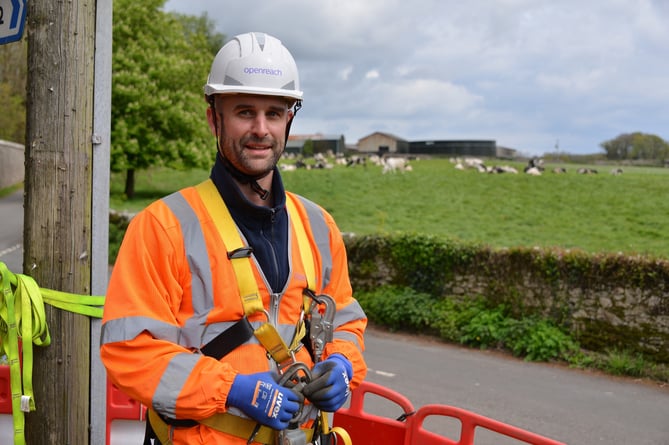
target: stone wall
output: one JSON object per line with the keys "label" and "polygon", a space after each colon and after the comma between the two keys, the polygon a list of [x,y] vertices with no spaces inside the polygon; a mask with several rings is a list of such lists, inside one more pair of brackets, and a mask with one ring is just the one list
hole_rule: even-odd
{"label": "stone wall", "polygon": [[499,302],[510,303],[554,319],[568,326],[574,336],[587,349],[602,351],[613,348],[624,349],[650,355],[662,362],[669,362],[669,296],[666,284],[651,288],[634,285],[609,285],[604,281],[587,287],[570,286],[568,282],[550,283],[528,274],[516,283],[508,282],[507,292],[500,292],[500,282],[492,283],[489,276],[470,274],[453,276],[453,281],[445,283],[445,293],[463,298],[474,295],[481,295]]}
{"label": "stone wall", "polygon": [[467,246],[420,237],[409,236],[399,237],[370,236],[346,238],[352,286],[357,290],[366,290],[385,285],[404,286],[442,298],[466,298],[482,296],[495,305],[504,304],[519,317],[537,313],[566,327],[585,349],[603,352],[614,349],[650,355],[658,362],[669,363],[669,260],[613,254],[592,255],[581,252],[517,248],[496,250],[483,246]]}
{"label": "stone wall", "polygon": [[24,163],[24,146],[16,143],[0,140],[0,189],[14,185],[24,181],[25,170]]}

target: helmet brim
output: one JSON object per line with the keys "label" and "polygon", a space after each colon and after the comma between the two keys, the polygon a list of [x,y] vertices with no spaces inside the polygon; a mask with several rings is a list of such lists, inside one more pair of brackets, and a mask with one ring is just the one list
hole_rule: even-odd
{"label": "helmet brim", "polygon": [[244,94],[266,96],[275,96],[289,98],[295,100],[302,100],[303,96],[303,92],[298,90],[281,89],[273,88],[234,86],[219,84],[207,84],[204,89],[205,95],[221,95]]}

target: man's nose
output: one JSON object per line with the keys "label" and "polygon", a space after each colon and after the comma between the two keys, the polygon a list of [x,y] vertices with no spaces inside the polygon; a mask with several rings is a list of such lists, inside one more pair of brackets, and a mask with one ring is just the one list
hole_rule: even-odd
{"label": "man's nose", "polygon": [[268,133],[268,127],[267,118],[263,115],[259,114],[254,120],[253,124],[252,131],[255,135],[259,137],[265,137]]}

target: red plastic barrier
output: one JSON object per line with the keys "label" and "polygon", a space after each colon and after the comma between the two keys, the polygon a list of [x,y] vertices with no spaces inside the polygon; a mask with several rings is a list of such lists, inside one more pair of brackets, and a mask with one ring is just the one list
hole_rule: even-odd
{"label": "red plastic barrier", "polygon": [[146,407],[140,403],[130,398],[122,392],[108,380],[107,383],[107,399],[106,422],[106,444],[111,444],[111,431],[112,423],[117,420],[127,420],[144,421],[146,418]]}
{"label": "red plastic barrier", "polygon": [[[534,445],[565,445],[565,444],[490,418],[456,407],[445,405],[425,405],[419,409],[410,421],[409,433],[404,445],[474,445],[475,435],[477,429],[481,428],[518,440]],[[424,420],[429,416],[444,416],[457,419],[461,424],[460,440],[454,441],[426,430],[423,427]]]}
{"label": "red plastic barrier", "polygon": [[[352,394],[349,408],[339,410],[334,414],[333,425],[344,428],[350,435],[353,443],[362,443],[374,445],[474,445],[475,431],[482,428],[533,445],[565,445],[565,444],[477,414],[463,409],[445,405],[426,405],[415,412],[411,403],[407,398],[396,392],[371,382],[363,382]],[[409,414],[404,422],[364,412],[364,397],[370,393],[383,397],[399,405],[405,414]],[[424,429],[423,425],[426,417],[439,415],[457,419],[461,424],[460,438],[452,439]]]}
{"label": "red plastic barrier", "polygon": [[369,445],[404,445],[408,433],[407,422],[397,420],[368,413],[364,411],[365,396],[369,394],[375,394],[397,404],[401,409],[401,413],[410,414],[415,412],[414,407],[407,398],[396,392],[382,386],[369,382],[362,382],[362,384],[352,392],[349,408],[341,409],[334,413],[333,425],[343,427],[349,434],[353,443],[363,443]]}
{"label": "red plastic barrier", "polygon": [[10,383],[10,369],[8,365],[0,366],[0,414],[12,414],[12,401]]}

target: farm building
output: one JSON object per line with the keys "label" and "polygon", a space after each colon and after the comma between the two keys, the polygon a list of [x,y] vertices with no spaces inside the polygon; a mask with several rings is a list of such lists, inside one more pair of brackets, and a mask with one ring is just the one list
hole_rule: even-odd
{"label": "farm building", "polygon": [[309,135],[290,135],[286,145],[286,153],[305,154],[305,147],[310,154],[330,152],[335,155],[344,153],[346,149],[344,135],[326,135],[318,133]]}
{"label": "farm building", "polygon": [[409,153],[409,141],[388,133],[379,132],[375,132],[358,140],[357,148],[360,153],[376,153],[380,154],[389,153]]}
{"label": "farm building", "polygon": [[414,155],[472,156],[483,157],[512,158],[516,157],[516,150],[498,146],[495,140],[441,140],[409,141],[388,133],[376,132],[359,139],[356,150],[361,153],[376,153],[380,154],[391,153]]}
{"label": "farm building", "polygon": [[498,147],[495,140],[429,140],[427,141],[412,141],[409,145],[409,153],[414,154],[434,155],[463,156],[491,157],[506,158],[515,156],[515,150],[502,147]]}

